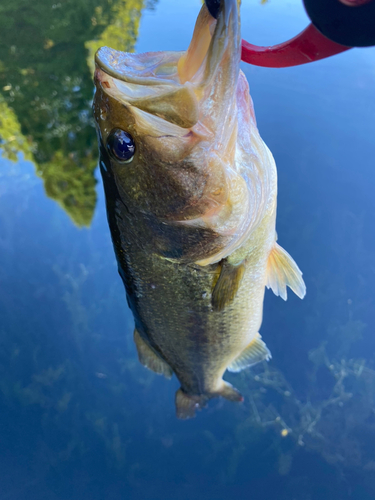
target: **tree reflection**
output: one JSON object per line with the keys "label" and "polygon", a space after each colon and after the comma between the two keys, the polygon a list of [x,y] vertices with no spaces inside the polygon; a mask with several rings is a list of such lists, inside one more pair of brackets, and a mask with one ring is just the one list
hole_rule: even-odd
{"label": "tree reflection", "polygon": [[67,0],[63,2],[48,0],[29,2],[25,0],[3,0],[0,7],[0,26],[2,42],[0,46],[0,137],[3,156],[14,161],[21,152],[26,159],[34,161],[38,175],[44,179],[46,194],[57,201],[67,212],[78,226],[90,226],[96,201],[94,170],[97,163],[97,146],[91,113],[93,56],[96,49],[105,44],[123,50],[132,51],[136,40],[144,0]]}

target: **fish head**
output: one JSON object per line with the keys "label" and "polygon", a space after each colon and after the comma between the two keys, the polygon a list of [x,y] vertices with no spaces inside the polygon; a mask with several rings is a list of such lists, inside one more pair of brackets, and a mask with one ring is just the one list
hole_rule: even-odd
{"label": "fish head", "polygon": [[[162,248],[175,245],[181,234],[189,233],[180,253],[187,258],[207,264],[221,259],[224,252],[230,253],[249,219],[249,195],[246,179],[241,172],[241,153],[250,148],[250,134],[238,132],[243,125],[248,128],[253,117],[246,79],[240,73],[241,44],[238,0],[222,0],[217,20],[212,17],[204,4],[199,14],[190,46],[186,52],[152,52],[140,54],[130,54],[104,47],[98,50],[96,57],[94,112],[101,149],[102,176],[109,176],[116,184],[121,201],[133,215],[153,223],[148,225],[155,234],[145,234],[144,238],[154,238],[155,248],[159,248],[157,238],[164,238]],[[167,242],[164,232],[168,232]]]}

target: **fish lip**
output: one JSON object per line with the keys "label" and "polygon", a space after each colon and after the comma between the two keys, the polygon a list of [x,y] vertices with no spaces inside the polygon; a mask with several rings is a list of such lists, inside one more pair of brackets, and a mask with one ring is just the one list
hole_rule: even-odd
{"label": "fish lip", "polygon": [[176,83],[176,78],[173,78],[173,70],[169,78],[163,77],[158,77],[156,72],[158,67],[163,64],[169,66],[175,65],[176,69],[175,74],[177,71],[177,63],[183,52],[150,52],[138,54],[125,52],[103,46],[96,51],[95,56],[95,61],[96,67],[111,77],[124,82],[148,86],[157,85],[168,85]]}
{"label": "fish lip", "polygon": [[[211,39],[204,58],[197,71],[188,80],[197,84],[202,87],[215,86],[214,80],[217,76],[219,71],[224,74],[226,83],[219,85],[220,90],[219,93],[224,93],[229,88],[236,89],[239,67],[241,56],[240,16],[239,7],[239,0],[221,0],[219,11],[217,19],[212,16],[205,5],[203,6],[197,21],[192,40],[187,51],[187,58],[191,48],[199,47],[199,27],[200,16],[205,16],[211,33]],[[200,30],[204,31],[204,25],[200,25]],[[204,38],[204,33],[200,35]]]}

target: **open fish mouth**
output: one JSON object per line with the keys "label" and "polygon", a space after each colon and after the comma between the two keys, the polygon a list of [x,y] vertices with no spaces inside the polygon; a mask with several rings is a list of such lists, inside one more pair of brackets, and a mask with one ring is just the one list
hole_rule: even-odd
{"label": "open fish mouth", "polygon": [[[222,0],[220,11],[217,20],[211,16],[206,6],[203,6],[198,16],[190,45],[186,52],[152,52],[140,54],[125,53],[103,46],[96,54],[96,63],[95,82],[108,94],[124,104],[158,117],[181,128],[191,128],[200,120],[211,117],[208,121],[211,126],[218,125],[218,121],[223,120],[234,97],[238,78],[241,48],[238,0]],[[218,103],[218,108],[212,113],[214,102]]]}

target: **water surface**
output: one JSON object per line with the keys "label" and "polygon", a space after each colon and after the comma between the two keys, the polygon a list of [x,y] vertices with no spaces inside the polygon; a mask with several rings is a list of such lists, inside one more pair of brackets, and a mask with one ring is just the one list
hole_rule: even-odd
{"label": "water surface", "polygon": [[[241,407],[216,399],[191,422],[175,419],[174,395],[179,383],[160,378],[139,365],[132,339],[133,321],[117,271],[105,215],[104,196],[97,168],[97,147],[91,114],[93,54],[98,46],[109,45],[122,50],[183,50],[188,46],[200,1],[92,0],[40,1],[4,0],[0,7],[0,135],[1,139],[0,176],[0,500],[76,500],[128,499],[147,500],[236,499],[320,500],[373,499],[375,494],[375,414],[374,319],[375,175],[375,48],[358,49],[306,66],[279,70],[242,66],[249,81],[261,135],[275,156],[279,177],[278,232],[280,244],[290,252],[303,271],[308,293],[302,302],[291,293],[286,303],[267,291],[261,332],[272,352],[273,360],[250,371],[226,376],[247,398]],[[304,28],[308,21],[299,0],[259,2],[243,0],[243,36],[252,43],[267,44],[282,42]]]}

